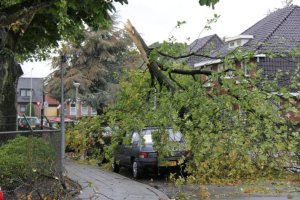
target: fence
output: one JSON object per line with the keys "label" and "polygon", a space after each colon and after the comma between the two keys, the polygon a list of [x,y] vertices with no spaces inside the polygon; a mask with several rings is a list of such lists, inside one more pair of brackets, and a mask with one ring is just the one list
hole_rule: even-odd
{"label": "fence", "polygon": [[[21,176],[16,176],[15,180],[11,180],[12,182],[8,182],[7,185],[3,185],[3,177],[7,176],[7,173],[12,173],[13,176],[24,169],[7,169],[5,163],[0,163],[0,186],[4,192],[8,195],[12,193],[20,193],[15,191],[16,189],[20,190],[25,190],[24,188],[28,189],[28,184],[30,184],[36,179],[37,173],[41,173],[44,177],[43,170],[47,170],[51,171],[51,177],[59,177],[62,172],[62,152],[63,150],[61,140],[61,131],[56,129],[57,130],[28,130],[18,131],[0,132],[0,154],[1,156],[1,151],[6,153],[6,155],[9,161],[11,156],[17,162],[23,162],[20,160],[24,159],[26,164],[20,165],[30,168],[30,172],[25,177],[26,181],[22,180],[22,178],[17,178]],[[12,144],[13,141],[17,141],[15,140],[19,139],[26,143],[24,146],[24,143],[13,143],[15,146],[11,151],[8,147],[5,152],[3,147],[7,147],[7,143],[8,144]],[[40,172],[34,171],[34,167],[41,168]],[[11,184],[14,181],[19,185],[12,187]],[[48,187],[43,186],[39,186],[44,189]],[[50,161],[47,159],[51,157],[51,162]],[[20,155],[24,156],[19,159],[19,158]],[[6,162],[5,158],[2,162]],[[21,146],[23,144],[23,150]],[[50,162],[51,166],[46,166],[50,164]],[[1,178],[2,180],[2,186],[1,183]]]}

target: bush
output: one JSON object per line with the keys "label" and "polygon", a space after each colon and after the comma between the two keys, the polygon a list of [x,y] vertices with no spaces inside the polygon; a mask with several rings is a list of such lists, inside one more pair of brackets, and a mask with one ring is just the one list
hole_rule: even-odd
{"label": "bush", "polygon": [[73,151],[79,157],[83,159],[95,159],[101,162],[105,160],[105,154],[104,149],[110,142],[110,133],[104,134],[108,131],[105,130],[107,123],[105,117],[101,116],[94,116],[96,117],[83,118],[73,127],[66,130],[66,147],[67,151]]}
{"label": "bush", "polygon": [[[25,115],[30,116],[36,116],[35,115],[35,113],[34,104],[31,104],[31,107],[29,103],[28,105],[27,103],[25,110]],[[30,114],[30,108],[31,108],[31,115]]]}
{"label": "bush", "polygon": [[54,164],[55,154],[54,150],[50,144],[46,142],[40,138],[19,136],[0,147],[0,185],[8,189],[13,189],[22,184],[30,183],[30,184],[40,176],[43,175],[49,175],[51,172]]}

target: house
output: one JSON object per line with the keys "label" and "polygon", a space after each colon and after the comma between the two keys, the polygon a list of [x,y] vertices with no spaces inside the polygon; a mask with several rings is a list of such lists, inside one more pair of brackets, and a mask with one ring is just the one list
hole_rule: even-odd
{"label": "house", "polygon": [[55,117],[59,116],[59,109],[58,111],[60,103],[60,102],[47,93],[45,95],[44,111],[44,115],[48,118]]}
{"label": "house", "polygon": [[[210,35],[196,40],[189,45],[190,47],[190,51],[198,54],[210,56],[211,52],[219,48],[224,45],[224,42],[220,39],[218,35],[214,34],[215,35]],[[189,57],[187,61],[190,66],[194,66],[196,63],[200,62],[198,56],[193,55]]]}
{"label": "house", "polygon": [[[234,58],[233,54],[238,52],[245,56],[245,53],[250,51],[254,53],[254,56],[250,62],[256,63],[257,68],[263,71],[262,75],[269,80],[274,79],[276,73],[280,71],[283,72],[277,83],[281,87],[286,86],[289,90],[291,99],[295,100],[297,105],[300,105],[299,100],[294,97],[299,97],[300,89],[290,87],[291,79],[291,75],[295,74],[299,62],[300,64],[300,7],[296,5],[291,5],[273,12],[250,27],[237,36],[225,39],[225,41],[216,44],[214,49],[207,53],[207,46],[212,46],[207,38],[207,37],[198,39],[190,45],[190,50],[196,54],[204,54],[204,56],[195,56],[188,61],[191,67],[196,69],[200,68],[218,71],[222,71],[228,67],[223,64],[223,57]],[[235,66],[238,68],[243,69],[245,76],[250,76],[256,73],[255,71],[251,71],[242,61],[235,60]],[[288,110],[283,114],[297,123],[300,123],[300,114]],[[201,44],[198,47],[195,43]],[[212,37],[216,38],[218,36],[214,35]],[[201,75],[201,79],[206,78]]]}
{"label": "house", "polygon": [[[222,62],[222,58],[231,54],[237,51],[243,52],[250,51],[254,52],[254,58],[252,61],[256,63],[258,68],[263,69],[263,75],[266,77],[272,78],[275,72],[280,71],[288,72],[292,75],[294,73],[298,63],[300,62],[300,56],[296,54],[293,55],[289,53],[295,51],[300,50],[299,46],[300,44],[300,6],[292,5],[275,11],[270,14],[237,36],[225,39],[223,43],[219,42],[215,45],[215,49],[211,50],[207,55],[205,52],[204,56],[195,56],[187,62],[194,68],[205,68],[213,70],[222,70],[226,68]],[[210,41],[205,38],[199,38],[191,44],[191,51],[200,54],[206,51],[204,48],[208,45],[210,45]],[[290,82],[289,75],[285,75],[280,78],[279,83],[280,86],[287,86]],[[246,69],[247,66],[243,66],[243,63],[235,63],[240,67],[244,68],[245,75],[249,75],[249,69]],[[201,44],[198,47],[194,45],[197,41]],[[272,57],[267,56],[272,53]],[[201,43],[206,42],[205,45]],[[215,34],[213,37],[217,37]]]}
{"label": "house", "polygon": [[76,106],[76,102],[71,100],[72,99],[67,99],[69,100],[66,100],[64,105],[65,111],[65,116],[71,119],[76,119],[87,116],[93,116],[97,115],[97,113],[96,109],[94,109],[89,105],[85,104],[84,102],[79,99],[77,104]]}
{"label": "house", "polygon": [[26,106],[31,103],[33,104],[35,113],[32,113],[32,117],[33,116],[41,117],[41,112],[43,101],[43,78],[30,78],[20,77],[18,81],[17,90],[17,111],[20,116],[24,114],[25,114]]}
{"label": "house", "polygon": [[[64,103],[64,109],[65,117],[71,119],[75,120],[82,117],[87,116],[93,116],[97,115],[97,114],[96,110],[91,107],[92,106],[87,105],[79,99],[77,104],[76,106],[76,102],[71,100],[72,99],[66,99]],[[45,96],[45,101],[46,107],[45,105],[44,115],[48,118],[59,117],[60,115],[60,102],[49,94],[47,93]]]}
{"label": "house", "polygon": [[[41,118],[42,112],[47,118],[58,117],[60,114],[60,102],[45,91],[44,90],[44,78],[30,78],[20,77],[18,82],[17,89],[17,112],[20,117],[25,114],[26,107],[31,101],[33,105],[35,113],[32,113],[32,116],[36,116]],[[78,101],[78,105],[76,110],[76,104],[69,99],[64,102],[65,117],[72,119],[76,119],[85,116],[93,116],[97,114],[96,110],[87,105],[80,101]],[[44,112],[42,109],[44,104]]]}

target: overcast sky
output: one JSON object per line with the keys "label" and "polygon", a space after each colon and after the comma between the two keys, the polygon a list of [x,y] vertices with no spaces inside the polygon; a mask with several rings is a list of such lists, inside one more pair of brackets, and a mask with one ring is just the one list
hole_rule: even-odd
{"label": "overcast sky", "polygon": [[[148,45],[152,44],[153,42],[166,40],[171,36],[175,36],[178,41],[190,43],[199,37],[202,37],[217,33],[221,38],[237,36],[245,30],[266,16],[270,12],[283,7],[283,0],[222,0],[216,5],[214,10],[208,7],[199,5],[197,0],[129,0],[129,5],[122,5],[116,4],[116,8],[119,16],[118,21],[120,21],[119,27],[123,27],[123,22],[125,22],[128,18],[142,36]],[[32,73],[32,77],[44,77],[48,75],[50,68],[50,63],[45,62],[41,63],[27,63],[22,66],[24,72],[24,76],[30,77]],[[221,16],[215,24],[212,24],[212,30],[201,32],[206,23],[207,19],[212,19],[215,13]],[[187,21],[180,29],[174,29],[178,21]],[[293,0],[293,4],[300,6],[300,0]]]}

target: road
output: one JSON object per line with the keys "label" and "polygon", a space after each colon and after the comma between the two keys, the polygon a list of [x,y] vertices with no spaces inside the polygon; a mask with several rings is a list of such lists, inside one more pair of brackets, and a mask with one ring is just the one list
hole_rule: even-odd
{"label": "road", "polygon": [[[300,185],[295,183],[296,184],[282,182],[278,183],[272,182],[267,183],[260,183],[239,185],[231,186],[227,186],[209,185],[205,186],[205,193],[209,195],[209,199],[214,200],[251,200],[277,200],[296,199],[300,199]],[[170,199],[175,198],[180,192],[191,200],[197,200],[201,199],[200,194],[200,189],[199,185],[184,185],[180,187],[176,187],[169,179],[168,181],[167,175],[158,177],[151,175],[147,176],[137,181],[155,188],[166,194]],[[126,169],[121,169],[120,174],[126,177],[131,178],[131,172]]]}

